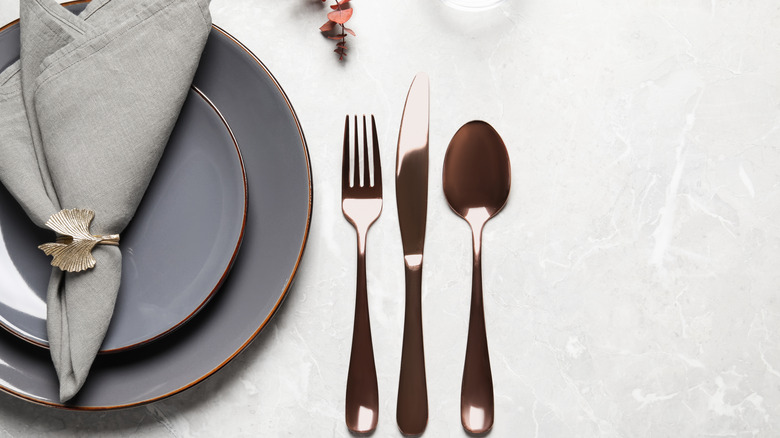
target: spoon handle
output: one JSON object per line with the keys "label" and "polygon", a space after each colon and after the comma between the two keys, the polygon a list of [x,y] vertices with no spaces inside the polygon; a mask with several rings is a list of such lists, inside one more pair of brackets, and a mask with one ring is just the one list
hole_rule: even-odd
{"label": "spoon handle", "polygon": [[377,377],[371,336],[367,290],[365,244],[365,235],[358,232],[357,276],[356,299],[352,344],[346,388],[345,410],[347,427],[352,431],[359,433],[366,433],[374,430],[377,424],[379,403]]}
{"label": "spoon handle", "polygon": [[483,304],[481,257],[481,239],[482,225],[473,227],[474,259],[473,268],[471,304],[467,344],[461,392],[461,419],[464,429],[472,433],[485,433],[493,426],[494,409],[493,384],[487,342]]}
{"label": "spoon handle", "polygon": [[418,435],[423,433],[426,427],[428,418],[428,405],[423,342],[421,300],[422,264],[413,264],[405,263],[406,288],[405,313],[402,352],[397,405],[397,423],[401,432],[406,435]]}

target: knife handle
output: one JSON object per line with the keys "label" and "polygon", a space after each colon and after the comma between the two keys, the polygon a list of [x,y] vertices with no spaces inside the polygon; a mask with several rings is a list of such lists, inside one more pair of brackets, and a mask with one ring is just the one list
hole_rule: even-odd
{"label": "knife handle", "polygon": [[404,329],[397,406],[397,423],[401,432],[406,435],[418,435],[423,433],[427,425],[428,413],[427,387],[426,382],[423,339],[421,303],[422,263],[417,264],[405,263],[406,292]]}

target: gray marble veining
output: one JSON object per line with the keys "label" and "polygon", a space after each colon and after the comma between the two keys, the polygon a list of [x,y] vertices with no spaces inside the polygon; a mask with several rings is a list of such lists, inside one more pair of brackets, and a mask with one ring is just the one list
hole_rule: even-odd
{"label": "gray marble veining", "polygon": [[[423,302],[430,417],[425,437],[464,436],[459,419],[459,399],[469,304],[471,248],[466,224],[450,213],[441,190],[441,166],[447,143],[460,125],[475,118],[489,121],[505,139],[512,161],[512,190],[506,209],[485,228],[483,263],[487,328],[495,386],[496,418],[491,437],[774,437],[780,433],[780,224],[780,13],[774,0],[734,1],[509,0],[493,11],[470,14],[452,10],[437,0],[382,2],[355,0],[346,62],[338,62],[331,43],[317,32],[327,11],[319,0],[268,3],[249,0],[213,0],[212,18],[256,53],[275,75],[295,106],[308,141],[314,177],[315,201],[310,239],[295,286],[273,323],[235,362],[192,390],[153,405],[117,412],[79,413],[48,410],[0,394],[0,436],[214,436],[349,436],[342,416],[352,319],[355,257],[350,228],[340,213],[340,147],[344,114],[375,113],[384,155],[394,151],[406,89],[415,72],[427,71],[431,78],[430,187]],[[378,437],[397,436],[395,404],[403,319],[403,270],[396,212],[388,208],[371,230],[368,279],[380,397]],[[18,17],[17,0],[0,0],[0,22]],[[394,186],[387,185],[384,197],[394,200]],[[384,172],[391,175],[394,159],[386,159]]]}

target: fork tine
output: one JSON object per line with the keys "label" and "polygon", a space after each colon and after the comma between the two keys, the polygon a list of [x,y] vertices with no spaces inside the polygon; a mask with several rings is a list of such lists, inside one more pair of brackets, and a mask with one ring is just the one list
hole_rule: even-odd
{"label": "fork tine", "polygon": [[350,174],[350,162],[349,139],[349,114],[345,118],[345,125],[343,146],[342,161],[342,189],[349,188],[350,186],[349,176]]}
{"label": "fork tine", "polygon": [[374,186],[381,188],[382,181],[381,166],[380,158],[378,137],[376,125],[374,116],[371,114],[372,136],[372,140],[373,148],[372,146],[373,158]]}
{"label": "fork tine", "polygon": [[364,182],[363,186],[368,187],[372,186],[370,179],[370,167],[368,148],[368,140],[366,126],[366,117],[367,116],[363,115],[363,144],[364,170],[363,175],[364,173]]}
{"label": "fork tine", "polygon": [[354,168],[354,180],[353,187],[357,187],[361,186],[360,179],[360,168],[359,147],[358,124],[357,120],[357,116],[355,114],[354,119],[354,130],[353,128],[354,136],[354,156],[353,160]]}

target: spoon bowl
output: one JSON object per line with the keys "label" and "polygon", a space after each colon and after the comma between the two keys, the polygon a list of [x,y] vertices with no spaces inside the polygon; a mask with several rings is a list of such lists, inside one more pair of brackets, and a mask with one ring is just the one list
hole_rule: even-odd
{"label": "spoon bowl", "polygon": [[486,433],[493,425],[494,409],[493,386],[486,335],[482,287],[481,260],[481,236],[485,223],[502,209],[507,201],[511,183],[511,168],[507,149],[499,134],[488,123],[481,121],[472,121],[461,127],[453,137],[445,155],[443,170],[443,188],[447,201],[454,212],[466,220],[472,228],[474,256],[471,303],[467,346],[461,393],[461,419],[464,429],[472,433]]}
{"label": "spoon bowl", "polygon": [[443,173],[443,186],[446,199],[453,211],[465,219],[474,210],[484,209],[489,218],[497,214],[506,203],[510,191],[511,173],[508,152],[501,137],[488,123],[481,121],[472,121],[460,128],[451,141],[445,155]]}

